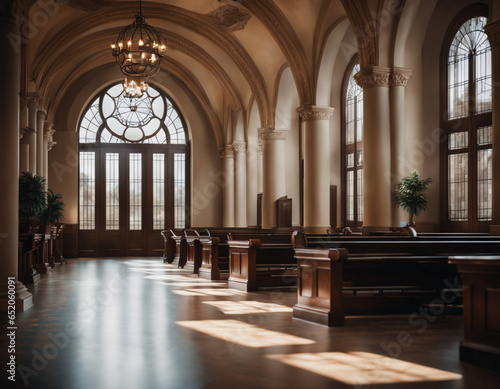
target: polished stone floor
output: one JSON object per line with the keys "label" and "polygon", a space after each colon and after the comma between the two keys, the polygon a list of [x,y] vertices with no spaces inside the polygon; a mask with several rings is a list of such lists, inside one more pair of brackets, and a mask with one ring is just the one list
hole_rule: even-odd
{"label": "polished stone floor", "polygon": [[[346,327],[328,328],[292,318],[292,307],[296,298],[294,293],[276,291],[245,293],[227,289],[227,283],[202,280],[155,258],[128,258],[124,259],[75,259],[57,267],[38,284],[30,286],[36,306],[17,314],[16,355],[17,372],[15,385],[9,385],[4,371],[0,387],[72,389],[108,389],[275,388],[454,388],[500,389],[500,372],[458,362],[458,348],[462,333],[462,318],[458,316],[436,317],[407,315],[347,318]],[[6,349],[2,343],[3,358]]]}

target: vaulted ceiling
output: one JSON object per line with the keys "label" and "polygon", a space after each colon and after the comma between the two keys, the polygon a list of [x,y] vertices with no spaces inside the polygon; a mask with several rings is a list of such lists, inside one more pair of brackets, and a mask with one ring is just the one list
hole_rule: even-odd
{"label": "vaulted ceiling", "polygon": [[[160,0],[150,1],[144,0],[142,6],[147,23],[155,27],[166,41],[167,50],[157,82],[166,84],[172,76],[194,95],[204,108],[216,133],[222,131],[228,116],[246,112],[254,101],[257,105],[262,126],[274,126],[273,112],[280,72],[286,66],[290,67],[301,104],[314,104],[318,64],[325,38],[331,28],[346,18],[341,0]],[[139,1],[87,0],[38,0],[30,8],[23,36],[27,38],[25,63],[28,89],[42,95],[44,105],[53,116],[67,92],[78,79],[109,66],[116,66],[110,48],[121,29],[132,22],[139,9]]]}

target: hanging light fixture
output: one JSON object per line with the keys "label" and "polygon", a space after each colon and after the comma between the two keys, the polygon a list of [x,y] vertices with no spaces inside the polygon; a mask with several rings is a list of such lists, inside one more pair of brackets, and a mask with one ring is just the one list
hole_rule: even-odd
{"label": "hanging light fixture", "polygon": [[147,91],[148,87],[148,85],[144,80],[140,78],[132,79],[125,78],[123,85],[124,90],[124,94],[126,97],[133,98],[139,98],[142,96],[143,92]]}
{"label": "hanging light fixture", "polygon": [[162,43],[159,35],[156,30],[145,22],[145,18],[142,14],[142,0],[140,0],[140,10],[133,23],[123,29],[118,36],[115,44],[111,44],[112,53],[115,57],[120,67],[123,74],[129,77],[134,77],[147,78],[156,74],[159,69],[162,57],[166,50],[166,46]]}

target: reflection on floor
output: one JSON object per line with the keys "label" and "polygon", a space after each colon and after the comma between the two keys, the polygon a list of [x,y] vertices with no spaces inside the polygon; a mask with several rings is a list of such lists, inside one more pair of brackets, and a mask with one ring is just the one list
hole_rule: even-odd
{"label": "reflection on floor", "polygon": [[[500,373],[458,362],[458,346],[462,336],[462,318],[457,316],[441,317],[425,317],[410,322],[409,315],[346,318],[346,327],[328,328],[292,318],[292,308],[296,298],[295,293],[276,291],[246,293],[227,289],[227,282],[211,282],[169,265],[162,264],[160,258],[128,259],[88,259],[68,260],[67,264],[57,267],[38,284],[30,288],[34,296],[35,306],[26,312],[18,312],[16,345],[17,383],[8,387],[25,388],[85,389],[226,388],[396,388],[464,388],[499,389]],[[4,374],[2,388],[9,384]]]}

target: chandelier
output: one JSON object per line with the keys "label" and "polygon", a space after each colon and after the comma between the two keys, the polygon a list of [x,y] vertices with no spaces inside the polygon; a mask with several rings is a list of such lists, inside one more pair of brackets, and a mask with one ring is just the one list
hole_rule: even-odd
{"label": "chandelier", "polygon": [[125,78],[123,85],[124,90],[124,94],[126,97],[133,98],[139,98],[142,96],[143,92],[147,91],[148,87],[148,85],[143,79],[139,78],[135,79],[131,79]]}
{"label": "chandelier", "polygon": [[166,46],[162,43],[159,35],[156,30],[145,22],[145,18],[142,14],[142,0],[141,0],[139,14],[135,16],[135,21],[123,29],[118,36],[115,44],[111,44],[112,53],[119,65],[123,74],[129,77],[136,77],[145,78],[153,76],[159,69],[162,57],[166,50]]}

